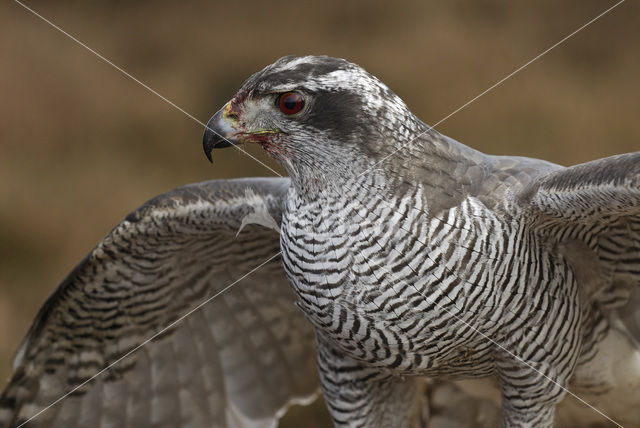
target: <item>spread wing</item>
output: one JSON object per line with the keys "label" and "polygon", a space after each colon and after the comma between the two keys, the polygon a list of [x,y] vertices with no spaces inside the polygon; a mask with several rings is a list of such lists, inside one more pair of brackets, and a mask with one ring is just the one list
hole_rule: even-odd
{"label": "spread wing", "polygon": [[56,402],[24,426],[32,427],[260,427],[273,426],[290,403],[312,400],[318,388],[313,331],[295,304],[281,265],[277,226],[281,219],[281,207],[289,185],[288,179],[249,179],[207,182],[181,187],[153,199],[129,215],[97,245],[63,282],[43,306],[15,357],[12,378],[0,398],[0,426],[17,426]]}
{"label": "spread wing", "polygon": [[579,271],[592,270],[589,280],[596,289],[589,290],[591,297],[603,296],[605,291],[614,293],[609,295],[612,299],[616,293],[629,295],[640,287],[640,151],[611,157],[555,171],[541,177],[530,185],[520,196],[520,202],[533,218],[535,227],[564,241],[579,241],[586,246],[569,248],[568,252],[583,254],[587,258],[572,260]]}
{"label": "spread wing", "polygon": [[617,307],[616,311],[635,344],[640,350],[640,151],[611,157],[555,171],[542,176],[530,185],[520,196],[520,202],[532,217],[536,228],[546,233],[559,237],[561,241],[569,242],[566,254],[574,266],[586,296],[604,306]]}

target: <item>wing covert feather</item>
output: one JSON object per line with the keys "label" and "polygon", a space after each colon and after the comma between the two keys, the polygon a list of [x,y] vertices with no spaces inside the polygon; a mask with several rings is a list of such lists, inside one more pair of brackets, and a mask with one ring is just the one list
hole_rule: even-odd
{"label": "wing covert feather", "polygon": [[640,215],[640,151],[610,157],[566,168],[541,176],[526,188],[519,196],[519,202],[537,216],[545,216],[549,222],[588,222],[605,220],[609,217],[636,216]]}

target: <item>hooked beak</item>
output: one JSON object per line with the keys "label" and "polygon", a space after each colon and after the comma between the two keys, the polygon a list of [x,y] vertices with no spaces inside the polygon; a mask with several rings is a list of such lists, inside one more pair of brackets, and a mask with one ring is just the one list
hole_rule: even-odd
{"label": "hooked beak", "polygon": [[213,149],[229,147],[235,144],[234,137],[239,131],[234,127],[235,121],[229,118],[226,113],[229,108],[228,104],[217,112],[216,112],[208,122],[203,137],[203,147],[205,154],[210,162],[212,162],[212,153]]}

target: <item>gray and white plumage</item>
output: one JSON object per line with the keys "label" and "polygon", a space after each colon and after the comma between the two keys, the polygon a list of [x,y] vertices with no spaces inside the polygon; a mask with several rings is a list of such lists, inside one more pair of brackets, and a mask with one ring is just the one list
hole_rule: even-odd
{"label": "gray and white plumage", "polygon": [[281,214],[281,200],[288,187],[287,178],[214,181],[181,187],[149,201],[124,219],[73,271],[42,308],[16,356],[13,375],[0,400],[0,426],[16,426],[104,368],[184,314],[269,259],[274,258],[215,299],[215,305],[207,304],[25,426],[72,427],[229,426],[270,427],[289,404],[310,401],[318,393],[313,332],[293,303],[293,296],[283,273],[279,256],[278,233],[250,223],[237,235],[243,218],[265,208],[278,222]]}
{"label": "gray and white plumage", "polygon": [[[202,319],[189,319],[123,362],[79,396],[69,398],[34,420],[127,417],[150,416],[160,425],[235,426],[230,414],[271,423],[289,401],[312,395],[315,383],[312,355],[317,347],[320,384],[336,426],[409,426],[416,423],[493,426],[500,417],[506,426],[551,426],[555,415],[558,424],[607,424],[600,415],[565,398],[565,387],[624,425],[640,423],[633,409],[640,397],[640,152],[566,168],[536,159],[487,156],[438,133],[419,120],[390,89],[355,64],[327,57],[285,57],[248,79],[233,99],[211,119],[204,141],[205,151],[232,144],[258,143],[284,166],[292,180],[206,183],[171,193],[144,207],[114,230],[48,301],[19,352],[13,378],[0,400],[0,420],[16,420],[33,413],[137,344],[196,303],[253,268],[281,249],[282,261],[270,263],[233,288],[203,309]],[[279,238],[271,222],[247,226],[233,239],[245,215],[256,211],[266,206],[281,229]],[[481,398],[465,382],[454,384],[450,380],[484,377],[499,388],[498,399],[483,385]],[[302,108],[286,112],[280,101],[289,92],[303,100]],[[217,360],[224,357],[239,364],[217,364],[183,351],[190,346]],[[273,312],[278,328],[243,320]],[[201,339],[228,322],[236,329],[233,335]],[[171,382],[155,385],[147,377],[156,365]],[[252,349],[264,346],[276,356],[261,363]],[[141,391],[134,386],[139,378],[156,387]],[[208,398],[192,413],[191,397]],[[208,369],[200,379],[190,375],[201,366]]]}

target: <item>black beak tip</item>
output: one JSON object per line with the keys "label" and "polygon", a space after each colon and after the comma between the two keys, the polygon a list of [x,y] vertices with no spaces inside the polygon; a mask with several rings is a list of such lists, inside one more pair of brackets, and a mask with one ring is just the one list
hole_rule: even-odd
{"label": "black beak tip", "polygon": [[213,163],[212,156],[212,151],[215,145],[215,143],[213,142],[208,130],[204,133],[203,140],[203,149],[206,156],[208,160],[212,163]]}
{"label": "black beak tip", "polygon": [[203,139],[203,149],[208,160],[212,163],[212,150],[216,149],[229,147],[233,145],[230,141],[220,136],[220,135],[209,129],[207,129],[204,134]]}
{"label": "black beak tip", "polygon": [[215,149],[229,147],[233,145],[232,142],[223,136],[233,131],[233,129],[224,124],[221,120],[221,109],[210,119],[206,126],[203,137],[203,149],[208,160],[212,163],[212,151]]}
{"label": "black beak tip", "polygon": [[215,143],[211,135],[210,131],[206,130],[204,134],[203,139],[203,149],[206,156],[210,163],[213,163],[212,156],[212,152],[215,146]]}

